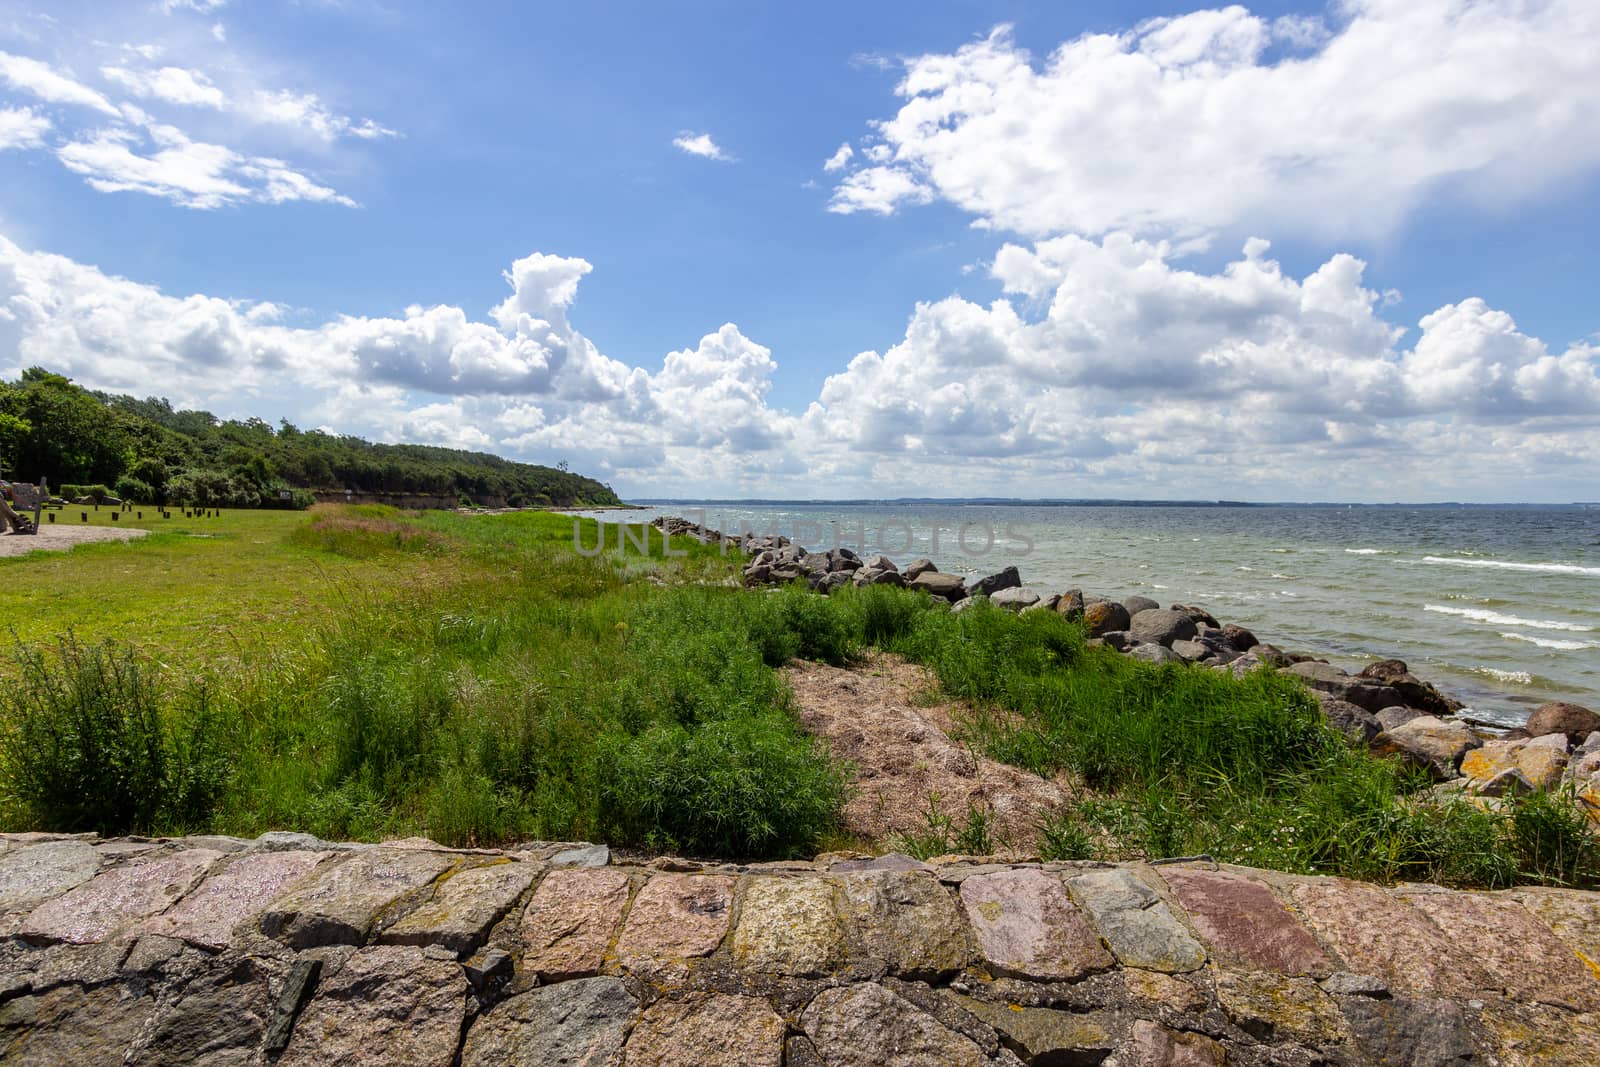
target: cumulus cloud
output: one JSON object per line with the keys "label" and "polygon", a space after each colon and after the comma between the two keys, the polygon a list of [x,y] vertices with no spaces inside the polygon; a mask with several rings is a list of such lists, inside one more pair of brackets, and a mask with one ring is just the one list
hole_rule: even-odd
{"label": "cumulus cloud", "polygon": [[1124,33],[1090,34],[1065,42],[1039,62],[1016,44],[1006,26],[956,52],[910,59],[896,91],[905,100],[896,114],[872,125],[885,150],[840,180],[831,210],[886,213],[938,197],[972,213],[983,224],[1030,236],[1127,231],[1157,236],[1190,236],[1244,226],[1259,232],[1375,235],[1389,230],[1419,203],[1442,193],[1516,201],[1600,164],[1600,109],[1576,102],[1600,99],[1600,71],[1591,46],[1600,35],[1600,6],[1588,0],[1344,0],[1330,8],[1336,27],[1300,15],[1269,22],[1238,5],[1148,21]]}
{"label": "cumulus cloud", "polygon": [[673,145],[688,154],[717,161],[730,162],[733,158],[717,144],[709,133],[696,133],[685,131],[673,139]]}
{"label": "cumulus cloud", "polygon": [[827,172],[834,172],[842,170],[854,156],[854,148],[846,141],[823,163],[823,170]]}
{"label": "cumulus cloud", "polygon": [[728,322],[646,368],[607,356],[571,321],[589,261],[537,252],[510,264],[507,295],[481,318],[453,305],[413,306],[394,316],[345,316],[311,327],[284,326],[277,305],[175,295],[0,240],[0,375],[41,363],[101,389],[168,393],[175,401],[233,414],[260,414],[387,439],[423,440],[575,465],[632,489],[721,495],[1072,494],[1370,498],[1375,468],[1451,498],[1578,496],[1592,474],[1570,457],[1600,454],[1600,346],[1581,342],[1555,350],[1479,299],[1466,299],[1423,316],[1414,335],[1384,317],[1384,296],[1366,285],[1362,261],[1339,253],[1302,278],[1285,273],[1260,239],[1215,273],[1180,269],[1168,244],[1116,233],[1097,241],[1075,236],[1001,247],[990,268],[1004,295],[986,305],[955,297],[917,305],[899,342],[846,360],[799,412],[771,404],[775,354]]}

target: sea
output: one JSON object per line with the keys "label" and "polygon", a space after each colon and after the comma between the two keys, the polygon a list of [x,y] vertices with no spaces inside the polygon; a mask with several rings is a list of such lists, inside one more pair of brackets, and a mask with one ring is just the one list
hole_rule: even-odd
{"label": "sea", "polygon": [[681,515],[726,532],[778,532],[814,549],[842,545],[865,555],[880,551],[902,565],[924,555],[945,571],[977,577],[1016,564],[1025,586],[1045,595],[1072,587],[1114,599],[1137,593],[1161,602],[1203,606],[1221,621],[1237,623],[1283,649],[1313,653],[1353,671],[1378,659],[1400,658],[1487,723],[1518,726],[1539,703],[1561,699],[1600,709],[1600,506],[1282,506],[876,502],[739,503],[654,500],[641,511],[592,513],[607,521],[645,522],[659,515]]}

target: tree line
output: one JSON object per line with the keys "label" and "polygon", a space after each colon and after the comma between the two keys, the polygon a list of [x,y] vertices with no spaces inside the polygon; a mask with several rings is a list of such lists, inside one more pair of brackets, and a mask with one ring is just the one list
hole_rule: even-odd
{"label": "tree line", "polygon": [[467,503],[504,502],[512,506],[589,506],[621,503],[609,486],[565,469],[514,462],[490,454],[422,445],[372,443],[358,437],[302,430],[283,420],[276,428],[258,418],[225,421],[206,411],[176,409],[165,398],[115,395],[85,389],[60,374],[32,366],[15,381],[0,381],[0,478],[49,484],[58,491],[77,489],[88,495],[108,492],[135,502],[241,507],[308,507],[312,490],[347,490],[359,493],[445,496]]}

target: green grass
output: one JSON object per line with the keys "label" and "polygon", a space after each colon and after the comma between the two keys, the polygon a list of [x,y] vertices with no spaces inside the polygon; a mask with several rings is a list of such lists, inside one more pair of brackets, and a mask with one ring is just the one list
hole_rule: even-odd
{"label": "green grass", "polygon": [[[1428,879],[1459,885],[1595,884],[1600,867],[1595,838],[1563,797],[1539,794],[1495,811],[1431,802],[1416,776],[1350,746],[1327,727],[1299,684],[1267,671],[1236,679],[1189,666],[1148,666],[1086,645],[1082,629],[1048,612],[1016,616],[984,604],[952,614],[922,595],[880,586],[819,597],[797,588],[758,592],[726,587],[738,571],[715,547],[684,540],[667,556],[656,534],[648,554],[609,546],[592,558],[573,549],[573,520],[540,512],[484,517],[344,506],[305,513],[230,512],[219,519],[176,519],[146,540],[0,562],[0,579],[23,596],[13,614],[16,656],[0,673],[0,825],[7,829],[254,833],[280,827],[357,840],[420,833],[451,844],[489,844],[527,838],[592,840],[726,857],[803,856],[836,839],[851,772],[799,729],[777,668],[796,656],[845,665],[873,647],[928,665],[943,691],[970,706],[965,741],[996,759],[1079,783],[1074,805],[1045,819],[1041,840],[1049,858],[1108,859],[1203,854],[1242,864],[1383,880]],[[997,843],[987,811],[949,819],[930,801],[926,830],[889,844],[917,854],[986,851]],[[582,524],[579,543],[595,546],[594,524]]]}

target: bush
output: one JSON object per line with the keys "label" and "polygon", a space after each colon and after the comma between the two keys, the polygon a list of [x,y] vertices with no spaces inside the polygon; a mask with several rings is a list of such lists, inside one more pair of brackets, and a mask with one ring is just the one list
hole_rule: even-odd
{"label": "bush", "polygon": [[147,483],[129,475],[123,475],[117,479],[114,488],[115,495],[124,501],[146,505],[155,504],[155,492],[152,486]]}
{"label": "bush", "polygon": [[607,838],[702,855],[755,858],[791,854],[806,848],[834,828],[845,797],[844,779],[822,748],[782,720],[764,716],[710,723],[693,732],[677,724],[660,724],[633,738],[615,732],[601,739],[599,756],[601,828]]}
{"label": "bush", "polygon": [[97,504],[103,503],[105,499],[112,495],[112,491],[106,486],[102,484],[65,484],[59,487],[58,491],[62,497],[70,501],[86,497],[90,499]]}
{"label": "bush", "polygon": [[164,693],[150,665],[125,648],[82,645],[68,636],[50,657],[24,649],[18,655],[22,682],[0,699],[0,786],[9,805],[24,813],[29,826],[49,831],[112,834],[202,826],[226,785],[229,770],[219,723],[205,688],[196,686]]}

